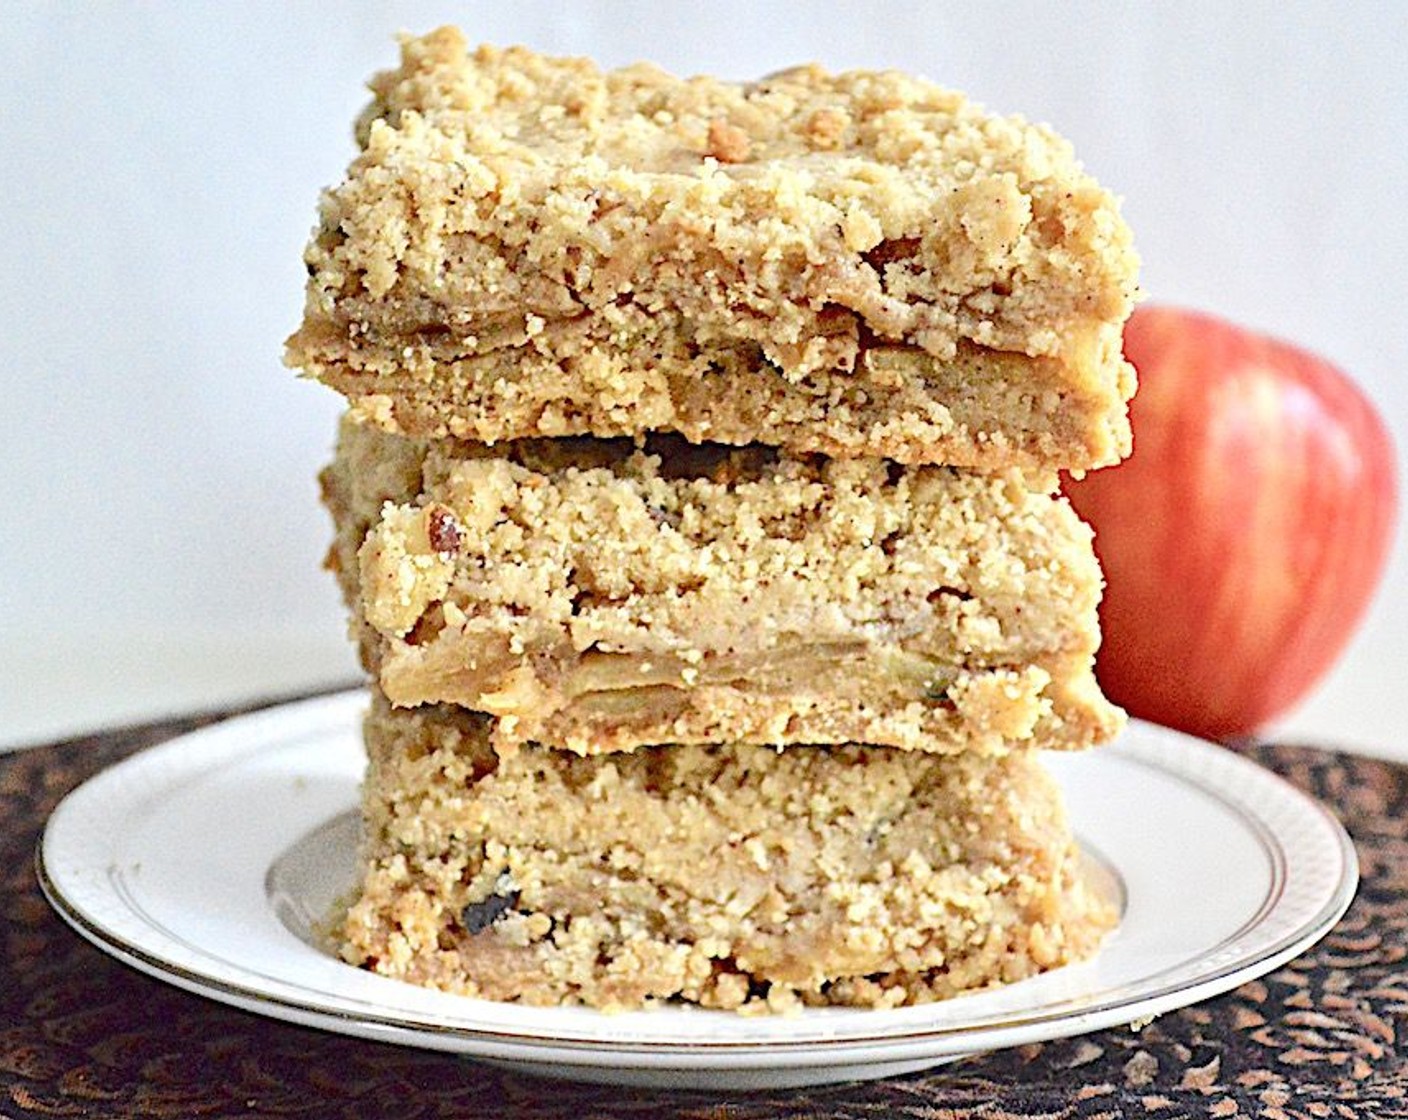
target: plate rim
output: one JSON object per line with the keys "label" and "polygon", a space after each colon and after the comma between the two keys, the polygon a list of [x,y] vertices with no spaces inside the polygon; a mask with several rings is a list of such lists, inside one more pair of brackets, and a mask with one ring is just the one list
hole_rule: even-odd
{"label": "plate rim", "polygon": [[[1230,750],[1157,725],[1130,720],[1142,737],[1162,741],[1159,747],[1130,743],[1128,735],[1099,750],[1156,770],[1209,796],[1253,824],[1264,846],[1284,859],[1284,850],[1265,839],[1276,832],[1255,805],[1208,784],[1198,767],[1171,765],[1158,753],[1174,743],[1183,755],[1213,766],[1239,770],[1254,783],[1268,783],[1301,809],[1309,809],[1335,840],[1339,871],[1336,884],[1317,911],[1251,957],[1233,959],[1191,982],[1167,983],[1151,992],[1144,989],[1083,1008],[1072,1008],[1068,1001],[982,1024],[899,1027],[879,1033],[796,1039],[617,1040],[548,1033],[540,1029],[438,1022],[432,1016],[406,1009],[358,1011],[278,994],[174,962],[106,926],[65,894],[46,857],[69,817],[88,799],[100,796],[103,785],[159,765],[169,752],[190,755],[202,749],[223,758],[226,738],[247,741],[235,758],[267,748],[265,724],[280,728],[279,742],[293,741],[311,723],[331,731],[365,705],[365,689],[350,690],[282,704],[208,725],[139,751],[93,775],[67,793],[51,813],[35,847],[35,870],[41,891],[60,917],[85,939],[118,960],[187,991],[269,1017],[373,1039],[532,1063],[545,1057],[565,1065],[594,1065],[604,1057],[623,1057],[655,1067],[684,1061],[691,1068],[726,1060],[731,1068],[759,1068],[784,1061],[795,1066],[830,1063],[840,1049],[852,1060],[903,1060],[906,1054],[953,1055],[1076,1034],[1155,1016],[1223,993],[1294,958],[1327,933],[1350,906],[1358,885],[1358,858],[1348,832],[1328,808],[1272,771]],[[1273,911],[1277,900],[1269,894],[1251,917],[1206,953],[1236,941]],[[1185,961],[1159,969],[1151,978],[1186,969]],[[328,990],[322,994],[337,1002],[350,998]],[[242,967],[214,956],[227,967]]]}

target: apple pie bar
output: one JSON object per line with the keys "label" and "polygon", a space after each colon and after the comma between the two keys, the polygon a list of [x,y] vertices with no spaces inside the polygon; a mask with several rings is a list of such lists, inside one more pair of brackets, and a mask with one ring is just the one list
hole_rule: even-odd
{"label": "apple pie bar", "polygon": [[585,438],[517,441],[496,446],[410,439],[347,420],[323,489],[338,529],[330,560],[350,603],[366,664],[394,704],[451,703],[489,715],[494,743],[504,751],[533,740],[587,755],[656,743],[867,743],[939,752],[998,752],[1017,746],[1080,748],[1112,737],[1122,717],[1099,693],[1092,673],[1101,582],[1089,531],[1057,493],[1051,477],[788,455],[772,448],[691,445],[672,435],[635,443]]}
{"label": "apple pie bar", "polygon": [[958,94],[901,74],[790,69],[750,84],[673,77],[646,64],[605,72],[585,60],[544,57],[523,49],[468,48],[456,29],[403,40],[401,66],[372,80],[373,100],[357,126],[360,149],[344,181],[324,195],[320,225],[305,254],[309,275],[304,322],[287,347],[289,362],[347,395],[356,414],[402,434],[482,440],[674,431],[695,442],[770,443],[793,451],[978,468],[1088,468],[1119,460],[1130,446],[1126,406],[1136,379],[1121,354],[1121,331],[1137,293],[1137,259],[1115,199],[1082,169],[1066,142],[1044,127],[985,112]]}
{"label": "apple pie bar", "polygon": [[787,1010],[807,1003],[883,1007],[928,1001],[1031,975],[1090,955],[1115,918],[1111,905],[1086,883],[1058,791],[1031,753],[945,756],[860,746],[773,748],[724,744],[658,747],[589,758],[531,744],[507,758],[492,748],[489,718],[447,706],[398,711],[377,697],[365,727],[370,766],[364,787],[364,878],[338,932],[344,959],[385,975],[468,996],[544,1005],[580,1004],[625,1010],[672,998],[716,1008]]}

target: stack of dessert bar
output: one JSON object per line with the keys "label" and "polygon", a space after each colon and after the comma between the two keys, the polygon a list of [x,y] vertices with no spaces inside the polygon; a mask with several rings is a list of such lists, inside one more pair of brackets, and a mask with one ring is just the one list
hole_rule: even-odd
{"label": "stack of dessert bar", "polygon": [[790,69],[749,86],[481,47],[448,28],[403,42],[401,68],[375,77],[348,177],[326,195],[308,256],[308,302],[289,360],[349,399],[335,460],[322,477],[337,536],[331,554],[371,682],[361,890],[338,928],[345,958],[389,976],[485,998],[626,1008],[673,998],[713,1007],[896,1006],[1017,979],[1090,954],[1111,923],[1110,907],[1086,885],[1058,792],[1035,756],[1107,741],[1122,723],[1093,680],[1100,578],[1089,532],[1057,492],[1057,469],[1092,469],[1126,452],[1133,373],[1120,354],[1137,264],[1116,205],[1049,130],[982,112],[959,95],[899,74]]}

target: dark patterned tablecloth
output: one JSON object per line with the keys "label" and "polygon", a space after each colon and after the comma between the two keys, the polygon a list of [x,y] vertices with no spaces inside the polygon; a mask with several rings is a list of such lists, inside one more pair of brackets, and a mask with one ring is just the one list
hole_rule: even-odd
{"label": "dark patterned tablecloth", "polygon": [[517,1076],[451,1056],[356,1040],[275,1022],[187,994],[116,963],[80,939],[53,914],[36,887],[32,855],[45,818],[62,795],[95,772],[135,751],[218,718],[204,715],[0,755],[0,1117],[209,1118],[238,1117],[501,1117],[576,1120],[635,1117],[753,1120],[774,1117],[901,1117],[931,1120],[1145,1116],[1159,1117],[1408,1118],[1408,767],[1307,748],[1259,744],[1246,752],[1331,805],[1354,837],[1361,863],[1362,885],[1348,916],[1317,947],[1280,970],[1222,997],[1161,1017],[1137,1034],[1125,1028],[1000,1052],[890,1080],[814,1089],[751,1093],[675,1093],[560,1083]]}

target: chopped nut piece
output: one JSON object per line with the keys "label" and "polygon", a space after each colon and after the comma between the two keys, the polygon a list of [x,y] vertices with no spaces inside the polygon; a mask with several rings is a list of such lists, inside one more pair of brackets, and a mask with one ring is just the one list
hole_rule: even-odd
{"label": "chopped nut piece", "polygon": [[507,876],[501,876],[494,893],[479,901],[465,904],[461,911],[460,919],[466,933],[470,935],[478,934],[492,925],[505,914],[515,909],[519,902],[520,892],[513,889]]}
{"label": "chopped nut piece", "polygon": [[805,126],[805,134],[816,149],[834,149],[841,146],[845,132],[850,123],[849,115],[837,108],[821,108],[812,113]]}
{"label": "chopped nut piece", "polygon": [[741,129],[722,120],[715,120],[710,122],[708,130],[708,145],[706,154],[722,163],[740,163],[748,160],[750,149],[750,141],[748,135]]}
{"label": "chopped nut piece", "polygon": [[444,507],[438,505],[430,508],[428,513],[427,534],[431,547],[438,553],[444,556],[453,555],[459,551],[462,541],[460,529],[450,511]]}

